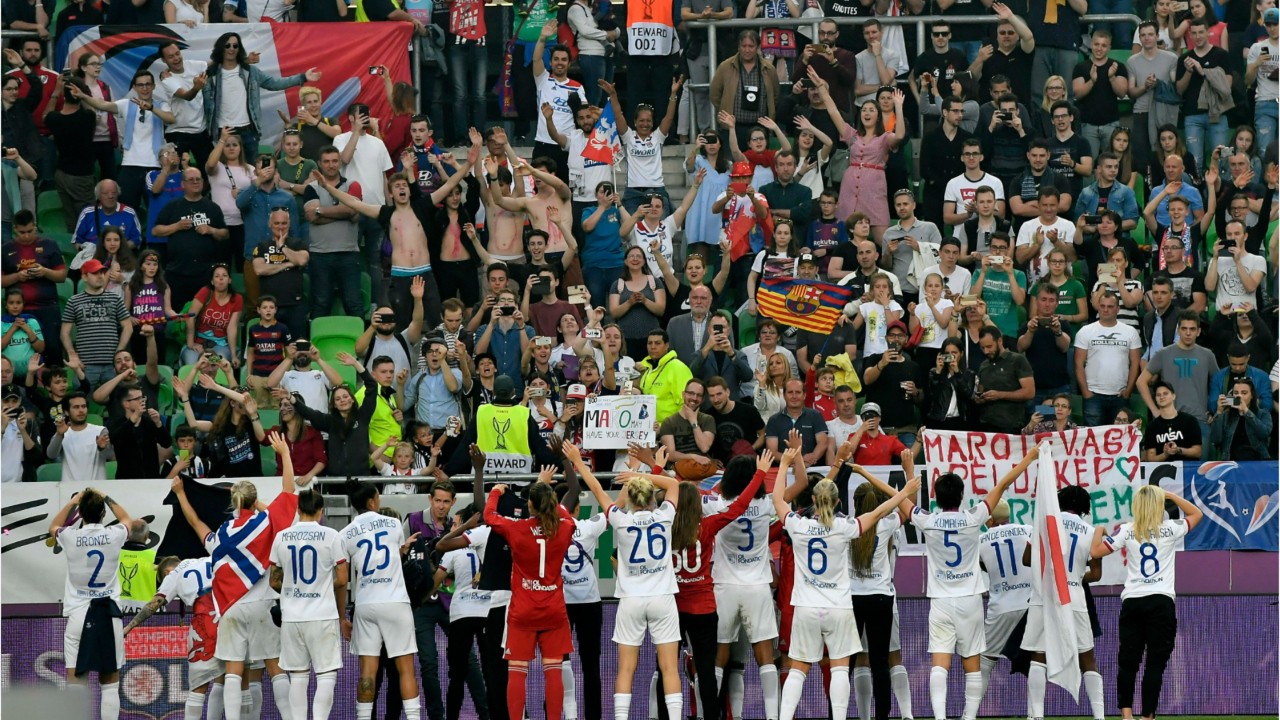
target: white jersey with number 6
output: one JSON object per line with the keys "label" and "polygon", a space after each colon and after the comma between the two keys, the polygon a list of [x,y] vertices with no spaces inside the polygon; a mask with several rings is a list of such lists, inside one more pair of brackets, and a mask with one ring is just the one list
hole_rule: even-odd
{"label": "white jersey with number 6", "polygon": [[1114,550],[1123,549],[1126,554],[1127,578],[1121,595],[1122,599],[1162,594],[1171,597],[1175,597],[1175,555],[1179,542],[1189,532],[1185,520],[1164,520],[1157,530],[1156,537],[1140,541],[1134,536],[1132,523],[1123,524],[1115,535],[1103,538],[1105,543]]}
{"label": "white jersey with number 6", "polygon": [[280,596],[282,621],[287,622],[339,619],[334,592],[334,577],[337,566],[348,561],[337,530],[312,522],[300,522],[277,534],[270,552],[270,562],[281,569],[283,578]]}
{"label": "white jersey with number 6", "polygon": [[615,594],[617,598],[674,595],[677,591],[674,567],[670,558],[671,528],[676,512],[671,502],[663,501],[656,509],[627,512],[615,505],[608,508],[606,518],[613,529],[618,561]]}
{"label": "white jersey with number 6", "polygon": [[987,590],[985,577],[979,568],[979,543],[982,525],[990,516],[990,508],[985,500],[965,511],[943,511],[931,513],[917,507],[912,511],[911,521],[924,534],[928,571],[927,596],[931,598],[948,597],[963,597],[979,595]]}
{"label": "white jersey with number 6", "polygon": [[[769,585],[772,581],[772,570],[769,546],[769,528],[774,512],[771,498],[761,497],[752,500],[743,514],[723,528],[717,535],[712,558],[712,581],[718,585]],[[716,496],[706,496],[703,501],[703,517],[725,512],[732,501]]]}
{"label": "white jersey with number 6", "polygon": [[178,599],[190,608],[200,596],[211,590],[213,576],[211,558],[204,557],[183,560],[171,571],[166,575],[157,590],[157,594],[163,596],[167,602]]}
{"label": "white jersey with number 6", "polygon": [[600,537],[607,528],[608,524],[603,514],[598,514],[590,518],[577,521],[572,542],[566,553],[562,569],[565,600],[566,604],[580,604],[600,602],[601,598],[598,584],[598,576],[594,559]]}
{"label": "white jersey with number 6", "polygon": [[68,569],[63,596],[63,617],[69,617],[75,610],[89,605],[91,601],[101,598],[119,599],[120,593],[118,574],[120,552],[128,537],[128,529],[120,523],[105,527],[96,523],[75,527],[65,528],[58,532],[57,541],[65,553]]}
{"label": "white jersey with number 6", "polygon": [[351,564],[349,570],[350,584],[354,591],[356,605],[366,605],[388,603],[409,603],[401,567],[400,546],[402,539],[402,528],[400,520],[373,512],[365,512],[355,518],[341,533],[344,552]]}
{"label": "white jersey with number 6", "polygon": [[1017,524],[1004,524],[989,530],[980,536],[979,554],[989,581],[988,615],[993,616],[1011,612],[1026,610],[1031,599],[1032,587],[1031,569],[1022,565],[1024,551],[1033,536],[1031,526]]}
{"label": "white jersey with number 6", "polygon": [[793,512],[787,515],[783,526],[791,537],[794,556],[795,580],[792,593],[792,604],[796,607],[831,608],[852,608],[849,566],[849,543],[862,533],[859,521],[836,517],[829,529],[815,518],[807,518]]}

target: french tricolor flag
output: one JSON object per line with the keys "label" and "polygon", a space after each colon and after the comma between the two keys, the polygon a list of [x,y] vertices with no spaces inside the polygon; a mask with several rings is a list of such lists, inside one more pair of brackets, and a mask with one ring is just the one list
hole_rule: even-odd
{"label": "french tricolor flag", "polygon": [[1046,440],[1041,443],[1038,465],[1033,528],[1035,538],[1031,545],[1034,589],[1042,600],[1042,605],[1032,607],[1029,611],[1042,613],[1048,681],[1065,688],[1077,702],[1082,675],[1079,665],[1074,617],[1068,582],[1063,540],[1065,536],[1057,495],[1058,486],[1054,471],[1052,444]]}

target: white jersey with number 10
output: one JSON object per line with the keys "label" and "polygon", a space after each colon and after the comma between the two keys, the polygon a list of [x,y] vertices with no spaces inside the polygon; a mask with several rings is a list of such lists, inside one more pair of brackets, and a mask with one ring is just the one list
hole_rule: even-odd
{"label": "white jersey with number 10", "polygon": [[337,565],[348,562],[337,530],[313,522],[301,522],[277,534],[271,550],[270,562],[281,569],[283,577],[280,595],[282,621],[287,622],[339,619],[334,592],[334,578]]}

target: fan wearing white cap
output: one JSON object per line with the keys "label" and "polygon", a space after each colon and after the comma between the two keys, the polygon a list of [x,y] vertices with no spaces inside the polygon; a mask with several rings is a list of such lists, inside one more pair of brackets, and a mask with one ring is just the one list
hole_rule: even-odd
{"label": "fan wearing white cap", "polygon": [[856,447],[854,458],[855,463],[865,466],[878,466],[895,464],[903,451],[907,449],[896,435],[889,435],[881,432],[880,424],[882,413],[880,405],[874,402],[865,402],[859,413],[862,423],[850,440]]}

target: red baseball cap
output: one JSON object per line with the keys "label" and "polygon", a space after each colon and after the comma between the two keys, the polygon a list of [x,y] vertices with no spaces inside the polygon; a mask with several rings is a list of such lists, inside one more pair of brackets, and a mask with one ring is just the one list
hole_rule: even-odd
{"label": "red baseball cap", "polygon": [[104,272],[108,269],[103,263],[96,259],[90,259],[83,264],[80,269],[83,274],[94,274]]}
{"label": "red baseball cap", "polygon": [[745,161],[737,161],[731,166],[730,177],[751,177],[753,174],[753,169],[750,163]]}

